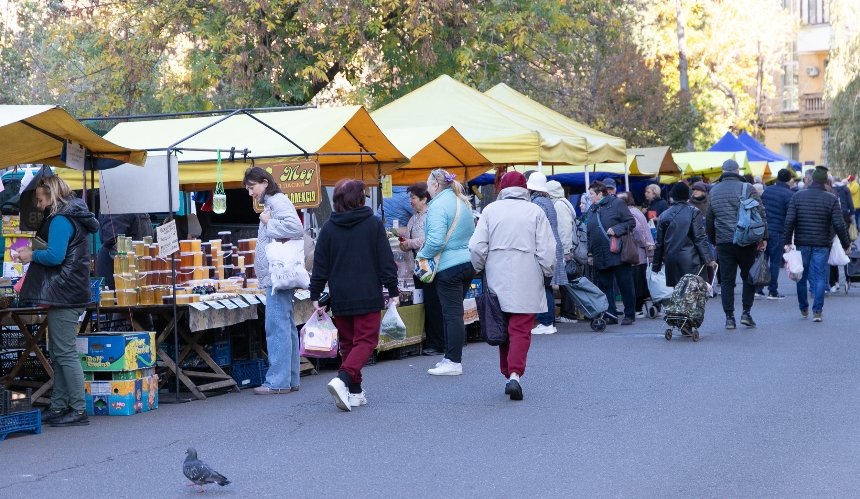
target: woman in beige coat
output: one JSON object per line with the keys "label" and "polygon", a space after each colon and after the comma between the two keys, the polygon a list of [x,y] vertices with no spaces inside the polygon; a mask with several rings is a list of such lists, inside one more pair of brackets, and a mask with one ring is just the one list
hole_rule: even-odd
{"label": "woman in beige coat", "polygon": [[469,242],[471,261],[476,272],[485,271],[487,286],[497,296],[508,323],[508,342],[499,347],[501,372],[507,379],[505,392],[513,400],[523,400],[522,388],[519,381],[525,370],[532,329],[536,314],[547,311],[547,303],[544,285],[553,276],[553,269],[556,264],[556,243],[549,221],[541,208],[531,202],[524,175],[517,172],[508,172],[501,180],[499,198],[484,209],[474,233]]}

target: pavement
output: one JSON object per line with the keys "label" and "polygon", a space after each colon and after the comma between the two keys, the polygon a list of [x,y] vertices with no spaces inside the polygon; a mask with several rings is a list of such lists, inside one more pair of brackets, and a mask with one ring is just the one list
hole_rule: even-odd
{"label": "pavement", "polygon": [[515,403],[504,396],[496,348],[472,342],[464,350],[464,375],[457,377],[430,377],[425,372],[439,357],[418,357],[380,362],[363,370],[369,404],[346,414],[336,409],[325,387],[334,371],[302,378],[301,391],[289,395],[256,396],[248,390],[184,404],[163,404],[155,411],[133,417],[93,417],[89,427],[45,428],[41,435],[13,436],[0,444],[0,497],[198,497],[180,471],[186,447],[195,446],[201,459],[233,481],[226,487],[208,486],[206,497],[478,497],[856,497],[860,488],[860,435],[856,424],[860,406],[860,312],[860,287],[827,297],[822,324],[800,319],[793,284],[786,280],[780,290],[789,297],[780,301],[756,300],[752,313],[759,327],[726,332],[719,298],[710,300],[698,344],[678,335],[667,343],[660,319],[640,319],[631,327],[610,326],[605,333],[593,333],[585,323],[559,325],[559,334],[534,337],[523,382],[525,401]]}

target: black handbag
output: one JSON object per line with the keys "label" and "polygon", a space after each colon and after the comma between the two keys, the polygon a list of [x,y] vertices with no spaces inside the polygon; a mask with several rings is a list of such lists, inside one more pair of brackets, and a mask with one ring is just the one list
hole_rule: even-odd
{"label": "black handbag", "polygon": [[765,252],[759,252],[753,264],[750,269],[748,276],[748,284],[755,286],[760,286],[769,285],[771,278],[771,274]]}
{"label": "black handbag", "polygon": [[487,284],[485,273],[481,272],[482,293],[476,296],[476,305],[479,317],[480,333],[481,339],[490,345],[495,346],[501,345],[508,342],[507,319],[501,309],[497,295],[491,292]]}

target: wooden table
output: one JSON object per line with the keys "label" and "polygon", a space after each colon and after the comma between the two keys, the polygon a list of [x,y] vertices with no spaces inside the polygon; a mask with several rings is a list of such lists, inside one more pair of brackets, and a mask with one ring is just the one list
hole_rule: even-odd
{"label": "wooden table", "polygon": [[[47,330],[47,321],[46,308],[29,307],[25,308],[14,308],[0,310],[0,334],[11,334],[7,327],[16,325],[24,341],[23,349],[20,354],[16,363],[7,375],[0,379],[0,384],[11,387],[15,379],[24,367],[32,352],[45,371],[49,379],[41,385],[37,382],[29,381],[19,383],[36,389],[32,395],[32,401],[47,402],[42,396],[53,386],[53,368],[39,346],[40,342],[45,341]],[[31,330],[30,326],[37,326],[34,334]]]}
{"label": "wooden table", "polygon": [[[163,319],[165,324],[161,331],[156,331],[156,351],[159,358],[164,364],[168,371],[179,378],[180,382],[198,399],[206,399],[205,391],[228,388],[238,393],[239,389],[235,380],[218,365],[198,342],[202,335],[193,331],[189,324],[190,306],[185,304],[176,304],[176,324],[179,326],[177,332],[184,345],[175,362],[161,347],[162,343],[173,344],[174,321],[173,319],[174,305],[145,305],[130,307],[99,307],[102,314],[116,314],[125,318],[135,331],[146,331],[134,317],[134,314],[149,314]],[[211,371],[184,370],[178,367],[181,363],[193,350]],[[92,315],[87,313],[80,330],[86,330]],[[220,309],[201,312],[218,314]],[[200,379],[202,384],[195,383],[192,379]],[[88,309],[95,312],[94,305]],[[162,381],[166,383],[168,377],[164,377]]]}

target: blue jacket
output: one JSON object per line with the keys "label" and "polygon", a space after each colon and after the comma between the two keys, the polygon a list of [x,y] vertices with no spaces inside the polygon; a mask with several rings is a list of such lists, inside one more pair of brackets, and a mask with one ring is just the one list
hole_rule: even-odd
{"label": "blue jacket", "polygon": [[[468,243],[475,229],[471,208],[468,204],[460,200],[451,189],[445,189],[432,198],[428,205],[428,209],[425,224],[425,242],[416,256],[431,259],[441,253],[441,257],[437,268],[437,272],[471,261]],[[454,219],[456,211],[456,203],[461,203],[459,217],[450,238],[446,244],[445,239],[450,226]]]}
{"label": "blue jacket", "polygon": [[761,198],[765,208],[768,233],[771,237],[783,235],[787,211],[792,197],[794,193],[786,183],[777,181],[774,184],[764,189]]}

